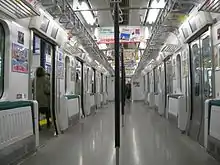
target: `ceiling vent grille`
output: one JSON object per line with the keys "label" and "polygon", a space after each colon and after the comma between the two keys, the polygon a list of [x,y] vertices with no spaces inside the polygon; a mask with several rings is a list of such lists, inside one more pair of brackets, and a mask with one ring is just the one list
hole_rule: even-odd
{"label": "ceiling vent grille", "polygon": [[168,44],[170,45],[166,45],[162,48],[161,52],[174,52],[180,47],[178,45]]}
{"label": "ceiling vent grille", "polygon": [[220,1],[218,0],[205,0],[203,4],[201,6],[199,10],[203,11],[216,13],[220,13]]}

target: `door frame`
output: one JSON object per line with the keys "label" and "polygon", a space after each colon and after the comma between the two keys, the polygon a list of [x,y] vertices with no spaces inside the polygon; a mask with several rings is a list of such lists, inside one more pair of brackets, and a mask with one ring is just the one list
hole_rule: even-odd
{"label": "door frame", "polygon": [[167,107],[168,103],[167,96],[168,92],[167,85],[167,61],[171,59],[172,56],[170,56],[166,57],[163,61],[164,65],[164,75],[165,79],[164,77],[165,81],[164,84],[165,82],[165,105],[164,103],[165,107],[164,106],[165,110],[164,112],[166,112],[166,108],[169,108]]}
{"label": "door frame", "polygon": [[[58,135],[58,125],[56,113],[57,111],[57,105],[56,98],[57,94],[56,87],[56,61],[57,47],[56,43],[49,39],[46,39],[46,36],[45,36],[39,32],[34,30],[34,31],[30,32],[32,33],[33,40],[30,42],[32,42],[32,46],[31,51],[32,49],[32,60],[33,60],[34,42],[34,37],[36,36],[40,38],[41,39],[40,44],[40,49],[41,51],[41,46],[42,40],[45,43],[49,43],[52,47],[52,53],[51,64],[51,68],[52,70],[50,84],[51,82],[50,92],[51,90],[50,99],[51,104],[50,109],[50,111],[52,115],[52,119],[54,124],[55,130],[56,135]],[[30,68],[31,68],[33,64],[31,60],[31,64]],[[40,66],[42,65],[41,61],[40,60]],[[40,54],[40,59],[41,60],[41,52]],[[34,98],[36,98],[35,96]],[[31,77],[30,78],[31,80]]]}
{"label": "door frame", "polygon": [[87,114],[85,114],[84,103],[84,76],[83,78],[84,74],[84,61],[77,57],[76,56],[76,60],[80,63],[81,67],[80,75],[81,77],[80,87],[81,89],[80,88],[81,94],[80,98],[81,96],[81,104],[82,114],[85,115]]}
{"label": "door frame", "polygon": [[[199,139],[200,137],[202,126],[204,127],[204,122],[203,117],[204,119],[205,105],[204,107],[205,99],[206,99],[204,96],[204,64],[203,60],[204,60],[202,52],[203,47],[202,46],[203,43],[202,42],[205,38],[209,37],[210,52],[212,61],[212,98],[215,97],[215,65],[214,61],[215,59],[213,51],[214,48],[213,47],[212,39],[211,26],[209,26],[208,30],[203,33],[196,38],[196,39],[189,43],[188,42],[189,52],[189,63],[190,67],[189,76],[189,82],[190,88],[187,90],[189,90],[190,102],[189,109],[190,107],[190,115],[189,122],[190,120],[189,126],[187,131],[189,136],[191,122],[192,122],[194,108],[193,95],[193,90],[194,90],[192,85],[193,81],[192,60],[192,44],[198,42],[200,51],[200,67],[202,67],[201,71],[201,75],[200,82],[201,83],[200,87],[201,97],[200,95],[201,103],[201,113],[200,126],[198,132],[197,138],[196,140],[200,143]],[[203,141],[201,145],[205,145]],[[204,136],[203,134],[202,136]]]}

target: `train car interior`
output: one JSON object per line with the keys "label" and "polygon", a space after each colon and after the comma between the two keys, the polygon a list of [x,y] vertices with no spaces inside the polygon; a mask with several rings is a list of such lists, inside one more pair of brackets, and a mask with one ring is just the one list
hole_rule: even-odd
{"label": "train car interior", "polygon": [[177,165],[189,164],[210,165],[220,165],[220,34],[220,0],[214,0],[0,0],[0,165],[92,165],[149,165],[160,165],[164,164]]}

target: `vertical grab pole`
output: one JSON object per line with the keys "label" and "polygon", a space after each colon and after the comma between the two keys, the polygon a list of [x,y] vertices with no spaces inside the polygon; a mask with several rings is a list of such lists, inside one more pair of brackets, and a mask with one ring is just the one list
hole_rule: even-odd
{"label": "vertical grab pole", "polygon": [[120,139],[120,57],[119,50],[120,46],[119,39],[119,5],[120,4],[116,3],[114,5],[114,33],[115,47],[114,45],[115,51],[115,139],[116,157],[116,165],[119,165],[119,157]]}
{"label": "vertical grab pole", "polygon": [[124,113],[125,99],[125,86],[124,82],[125,76],[124,59],[123,45],[121,45],[121,77],[122,75],[121,82],[121,97],[122,101],[121,106],[122,120],[122,127],[124,127],[124,121],[125,123],[124,118]]}

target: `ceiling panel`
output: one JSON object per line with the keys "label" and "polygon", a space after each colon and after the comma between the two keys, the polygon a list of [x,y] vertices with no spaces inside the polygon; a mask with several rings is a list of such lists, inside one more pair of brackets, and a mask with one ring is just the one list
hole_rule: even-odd
{"label": "ceiling panel", "polygon": [[[112,17],[110,10],[105,10],[107,11],[98,11],[98,17],[99,25],[102,26],[113,26],[113,22]],[[109,0],[90,0],[90,5],[91,3],[92,8],[110,8],[110,5]]]}
{"label": "ceiling panel", "polygon": [[[143,18],[146,11],[147,10],[130,10],[130,16],[129,25],[132,26],[140,26],[140,16],[141,14]],[[148,1],[149,0],[130,0],[130,7],[147,7]]]}

